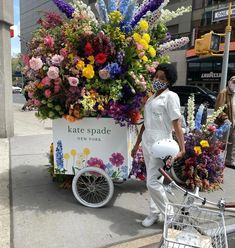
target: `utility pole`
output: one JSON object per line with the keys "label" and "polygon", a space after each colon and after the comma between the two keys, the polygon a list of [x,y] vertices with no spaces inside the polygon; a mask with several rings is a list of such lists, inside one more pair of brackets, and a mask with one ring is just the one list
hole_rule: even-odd
{"label": "utility pole", "polygon": [[227,79],[228,67],[229,58],[230,44],[231,30],[232,32],[231,21],[231,14],[232,4],[231,0],[229,0],[228,11],[228,21],[225,32],[226,32],[225,38],[224,53],[223,60],[222,71],[220,87],[220,91],[226,88]]}
{"label": "utility pole", "polygon": [[13,109],[12,88],[12,78],[11,55],[10,29],[13,24],[13,0],[0,0],[0,138],[5,138],[10,137],[14,135]]}

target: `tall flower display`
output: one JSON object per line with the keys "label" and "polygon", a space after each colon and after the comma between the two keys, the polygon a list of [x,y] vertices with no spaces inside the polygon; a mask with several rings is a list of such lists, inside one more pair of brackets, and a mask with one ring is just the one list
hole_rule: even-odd
{"label": "tall flower display", "polygon": [[186,153],[184,159],[178,163],[179,175],[186,183],[189,188],[194,189],[197,185],[201,190],[208,191],[218,189],[223,182],[223,177],[225,153],[226,139],[225,137],[230,128],[230,124],[226,122],[222,126],[218,127],[214,124],[216,117],[223,111],[224,107],[220,108],[207,118],[206,124],[202,124],[202,116],[204,105],[200,105],[196,115],[194,113],[195,106],[194,101],[194,96],[191,96],[188,101],[188,116],[187,121],[189,130],[185,135],[185,143]]}
{"label": "tall flower display", "polygon": [[55,13],[48,13],[39,20],[40,27],[35,32],[32,39],[28,44],[28,54],[24,57],[25,65],[24,72],[30,82],[29,93],[38,110],[37,116],[42,119],[50,118],[54,119],[63,117],[70,121],[89,116],[106,117],[111,117],[121,125],[128,125],[139,121],[145,100],[151,91],[151,73],[155,72],[157,63],[169,61],[166,51],[177,49],[186,44],[188,39],[179,40],[168,44],[170,36],[166,34],[167,30],[161,23],[154,24],[148,21],[149,15],[160,11],[170,1],[162,0],[155,0],[145,1],[136,9],[136,0],[109,0],[107,6],[103,0],[97,0],[96,6],[99,16],[98,21],[90,7],[80,1],[74,1],[71,5],[61,0],[52,0],[67,17],[63,18]]}

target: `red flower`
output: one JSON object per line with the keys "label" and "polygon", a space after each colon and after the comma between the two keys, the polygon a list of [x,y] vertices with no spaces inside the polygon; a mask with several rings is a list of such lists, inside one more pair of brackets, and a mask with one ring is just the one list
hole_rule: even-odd
{"label": "red flower", "polygon": [[91,43],[87,42],[85,46],[85,52],[87,55],[91,55],[93,52],[94,51],[92,47]]}
{"label": "red flower", "polygon": [[136,111],[132,111],[129,115],[130,118],[132,123],[134,124],[139,122],[138,121],[141,119],[141,113]]}
{"label": "red flower", "polygon": [[103,53],[98,53],[95,57],[95,61],[100,64],[104,64],[106,62],[107,58],[107,56]]}

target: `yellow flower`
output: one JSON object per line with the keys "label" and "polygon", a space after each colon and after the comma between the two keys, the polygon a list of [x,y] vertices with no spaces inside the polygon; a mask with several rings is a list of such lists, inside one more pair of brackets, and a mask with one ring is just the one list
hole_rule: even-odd
{"label": "yellow flower", "polygon": [[74,58],[74,56],[71,52],[69,55],[68,53],[68,57],[72,62]]}
{"label": "yellow flower", "polygon": [[88,156],[90,153],[90,149],[88,148],[84,148],[83,150],[83,154],[86,156]]}
{"label": "yellow flower", "polygon": [[99,104],[98,106],[98,110],[103,111],[104,111],[104,110],[103,106]]}
{"label": "yellow flower", "polygon": [[143,45],[143,49],[145,50],[149,49],[147,48],[149,47],[147,42],[145,41],[147,40],[141,39],[138,43],[142,45]]}
{"label": "yellow flower", "polygon": [[198,155],[199,155],[203,152],[202,151],[200,146],[195,146],[194,148],[194,152]]}
{"label": "yellow flower", "polygon": [[114,11],[109,14],[110,19],[114,21],[115,22],[120,22],[123,18],[123,17],[119,11]]}
{"label": "yellow flower", "polygon": [[138,42],[141,40],[141,35],[137,33],[134,33],[132,36],[135,41]]}
{"label": "yellow flower", "polygon": [[67,160],[70,158],[70,155],[67,153],[64,154],[64,159]]}
{"label": "yellow flower", "polygon": [[94,64],[95,59],[94,56],[89,56],[88,59],[90,63],[90,64]]}
{"label": "yellow flower", "polygon": [[142,61],[146,63],[148,60],[148,58],[145,54],[141,59],[144,60]]}
{"label": "yellow flower", "polygon": [[150,35],[148,33],[144,33],[142,37],[142,39],[144,39],[148,44],[150,41]]}
{"label": "yellow flower", "polygon": [[93,78],[95,73],[94,72],[93,66],[89,64],[82,70],[82,75],[88,79],[92,79]]}
{"label": "yellow flower", "polygon": [[207,140],[201,140],[200,144],[203,148],[208,147],[209,147],[209,144]]}
{"label": "yellow flower", "polygon": [[77,152],[75,149],[72,149],[70,152],[72,156],[76,156]]}
{"label": "yellow flower", "polygon": [[147,31],[149,27],[148,22],[145,20],[141,20],[139,24],[140,29],[144,31]]}
{"label": "yellow flower", "polygon": [[151,46],[149,46],[148,53],[149,53],[151,57],[155,57],[156,55],[156,50]]}
{"label": "yellow flower", "polygon": [[82,69],[86,66],[85,65],[84,61],[80,60],[79,60],[76,65],[76,68],[79,70],[84,70]]}

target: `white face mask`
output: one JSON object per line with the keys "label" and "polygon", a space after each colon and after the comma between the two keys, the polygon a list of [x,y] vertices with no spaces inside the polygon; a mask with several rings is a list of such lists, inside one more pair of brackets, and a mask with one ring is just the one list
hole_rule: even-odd
{"label": "white face mask", "polygon": [[234,83],[230,81],[228,85],[230,89],[234,94],[235,92],[235,84]]}

